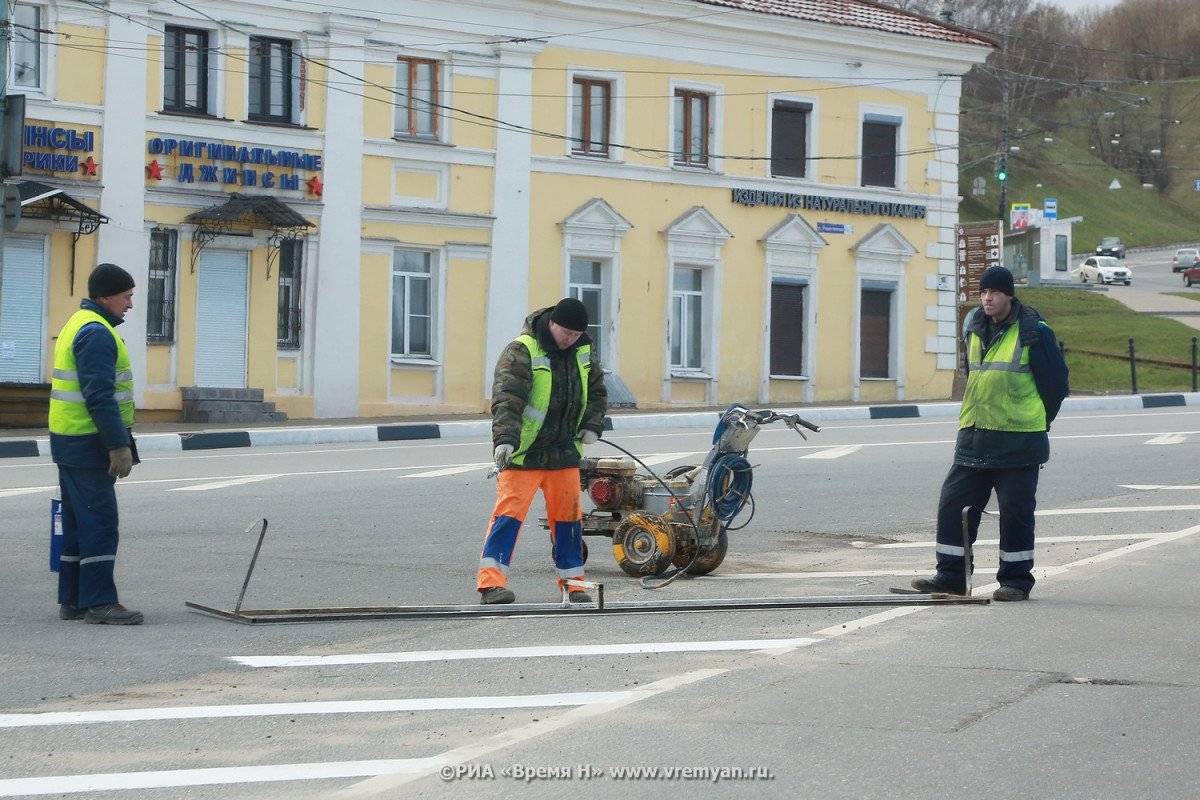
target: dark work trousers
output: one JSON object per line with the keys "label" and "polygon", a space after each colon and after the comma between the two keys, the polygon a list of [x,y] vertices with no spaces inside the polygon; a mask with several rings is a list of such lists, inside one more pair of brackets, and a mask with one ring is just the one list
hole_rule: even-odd
{"label": "dark work trousers", "polygon": [[115,478],[109,475],[107,469],[93,469],[66,467],[59,465],[63,542],[59,576],[58,600],[60,604],[85,608],[119,602],[114,580],[114,570],[118,541],[118,509],[115,491]]}
{"label": "dark work trousers", "polygon": [[936,540],[937,580],[952,587],[965,588],[965,572],[962,518],[963,507],[971,506],[973,510],[967,515],[971,544],[975,542],[982,513],[994,488],[999,509],[999,567],[996,578],[1000,584],[1030,591],[1035,583],[1032,573],[1033,563],[1036,493],[1040,464],[1014,468],[981,469],[953,464],[944,481],[939,502]]}

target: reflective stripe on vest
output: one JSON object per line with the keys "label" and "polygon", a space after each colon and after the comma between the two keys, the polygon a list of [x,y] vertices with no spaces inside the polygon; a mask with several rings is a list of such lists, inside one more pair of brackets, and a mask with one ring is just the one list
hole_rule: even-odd
{"label": "reflective stripe on vest", "polygon": [[[525,455],[532,445],[545,422],[552,390],[552,374],[548,355],[532,335],[523,334],[514,340],[524,345],[530,354],[533,379],[530,395],[523,413],[520,444],[512,463],[519,465],[523,464]],[[581,424],[586,409],[590,368],[590,344],[576,348],[577,364],[581,381],[581,405],[576,427]],[[574,444],[581,456],[583,449],[582,443],[576,440]]]}
{"label": "reflective stripe on vest", "polygon": [[1016,432],[1036,432],[1046,430],[1045,409],[1029,366],[1029,350],[1019,344],[1019,325],[1013,322],[985,354],[982,350],[982,339],[975,333],[968,334],[968,354],[969,374],[960,412],[960,428],[973,427],[990,430]]}
{"label": "reflective stripe on vest", "polygon": [[97,433],[98,429],[87,409],[80,385],[73,346],[76,336],[85,325],[96,322],[105,326],[113,336],[117,347],[117,354],[114,378],[114,395],[125,427],[132,427],[134,423],[134,396],[133,377],[129,356],[123,341],[112,325],[99,314],[88,309],[80,309],[68,321],[60,333],[55,348],[48,423],[50,432],[67,435],[84,435]]}

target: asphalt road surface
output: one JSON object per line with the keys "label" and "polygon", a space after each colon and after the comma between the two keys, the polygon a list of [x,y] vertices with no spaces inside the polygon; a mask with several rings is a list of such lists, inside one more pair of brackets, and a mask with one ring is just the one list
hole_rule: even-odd
{"label": "asphalt road surface", "polygon": [[[1198,796],[1200,783],[1194,743],[1200,736],[1200,646],[1195,635],[1200,553],[1200,407],[1070,413],[1057,420],[1039,494],[1037,585],[1029,602],[954,606],[728,611],[487,619],[389,620],[243,625],[188,609],[184,602],[231,610],[238,599],[263,518],[270,522],[242,607],[268,609],[475,603],[474,572],[494,494],[486,440],[447,440],[151,454],[119,487],[123,534],[116,572],[123,602],[146,612],[146,625],[124,628],[58,621],[53,575],[48,569],[49,508],[57,473],[47,458],[0,461],[0,796],[135,798],[454,797],[861,797],[1105,798]],[[781,426],[764,429],[752,445],[754,510],[717,573],[649,591],[619,570],[604,537],[589,538],[588,579],[602,583],[609,602],[876,595],[933,571],[933,516],[940,482],[950,463],[956,420],[949,417],[831,423],[805,441]],[[711,430],[665,429],[609,436],[657,470],[698,462],[711,442]],[[531,519],[517,550],[510,583],[522,603],[557,600],[547,533]],[[976,548],[976,594],[990,596],[996,562],[996,517],[987,517]],[[601,441],[588,454],[617,455]]]}

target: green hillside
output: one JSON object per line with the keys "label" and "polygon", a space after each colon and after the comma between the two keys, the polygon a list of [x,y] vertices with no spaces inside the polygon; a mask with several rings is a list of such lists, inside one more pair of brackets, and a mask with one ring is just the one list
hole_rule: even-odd
{"label": "green hillside", "polygon": [[[1010,121],[1010,142],[1016,149],[1008,153],[1008,203],[1028,203],[1039,209],[1046,198],[1058,199],[1058,218],[1083,217],[1074,227],[1074,250],[1086,251],[1103,236],[1120,235],[1129,247],[1200,242],[1200,192],[1194,188],[1200,177],[1200,142],[1194,133],[1200,125],[1200,103],[1179,102],[1179,95],[1200,95],[1200,81],[1186,80],[1162,91],[1174,91],[1174,97],[1156,96],[1154,86],[1136,87],[1146,94],[1146,103],[1134,105],[1112,101],[1113,113],[1096,113],[1095,97],[1060,101],[1039,120]],[[995,176],[997,130],[994,110],[975,116],[964,103],[960,182],[962,221],[995,219],[999,211],[1000,189]],[[1110,161],[1169,176],[1170,186],[1166,192],[1143,188],[1141,176],[1115,168],[1096,155],[1098,148],[1106,150]],[[973,196],[972,183],[979,176],[986,180],[986,196]],[[1165,103],[1175,110],[1167,111],[1160,106]],[[1121,188],[1109,188],[1115,179]]]}

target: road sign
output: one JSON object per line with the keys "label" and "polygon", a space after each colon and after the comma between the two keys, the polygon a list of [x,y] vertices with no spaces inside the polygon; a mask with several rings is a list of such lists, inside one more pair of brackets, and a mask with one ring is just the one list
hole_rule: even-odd
{"label": "road sign", "polygon": [[1043,210],[1043,217],[1047,220],[1053,220],[1057,219],[1057,199],[1051,198],[1044,199]]}

